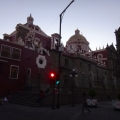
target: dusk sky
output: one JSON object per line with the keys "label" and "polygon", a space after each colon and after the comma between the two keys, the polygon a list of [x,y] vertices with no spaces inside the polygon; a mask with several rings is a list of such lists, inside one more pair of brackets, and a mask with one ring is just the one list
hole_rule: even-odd
{"label": "dusk sky", "polygon": [[[62,38],[61,40],[64,44],[65,46],[66,41],[73,35],[75,34],[75,30],[79,28],[81,35],[82,33],[90,44],[90,49],[94,50],[100,46],[101,48],[106,47],[107,43],[110,45],[112,44],[116,45],[116,40],[114,32],[120,27],[120,12],[119,14],[120,8],[120,0],[75,0],[66,11],[63,16],[61,34]],[[51,34],[55,33],[59,33],[59,20],[60,22],[59,16],[60,14],[67,6],[72,0],[0,0],[0,38],[3,38],[3,34],[5,33],[9,34],[14,31],[17,24],[22,23],[20,24],[24,24],[27,22],[27,18],[31,13],[34,20],[34,24],[39,26],[47,35],[51,36]]]}

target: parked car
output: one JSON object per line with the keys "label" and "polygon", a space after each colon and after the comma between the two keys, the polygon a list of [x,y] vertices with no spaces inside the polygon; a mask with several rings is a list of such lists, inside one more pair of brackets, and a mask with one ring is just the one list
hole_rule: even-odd
{"label": "parked car", "polygon": [[112,105],[114,109],[119,109],[120,111],[120,93],[119,93],[116,100],[112,100]]}

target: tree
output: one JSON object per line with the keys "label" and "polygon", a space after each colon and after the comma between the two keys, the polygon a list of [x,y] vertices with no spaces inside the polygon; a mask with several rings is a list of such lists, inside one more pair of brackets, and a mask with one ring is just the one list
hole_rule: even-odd
{"label": "tree", "polygon": [[89,96],[93,99],[96,95],[96,93],[94,89],[91,89],[88,94],[89,94]]}

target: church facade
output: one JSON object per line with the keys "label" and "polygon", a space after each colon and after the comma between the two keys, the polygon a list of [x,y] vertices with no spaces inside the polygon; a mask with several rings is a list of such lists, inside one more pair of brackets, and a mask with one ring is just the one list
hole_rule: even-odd
{"label": "church facade", "polygon": [[[49,78],[49,73],[54,70],[58,75],[59,67],[58,68],[59,60],[59,50],[58,46],[60,35],[54,32],[50,37],[44,32],[42,30],[38,25],[33,25],[34,18],[30,15],[27,19],[27,24],[17,24],[15,31],[10,34],[11,35],[5,34],[3,35],[3,39],[0,39],[0,86],[1,90],[0,93],[1,95],[8,92],[15,91],[28,90],[31,85],[34,90],[42,89],[45,90],[48,86],[52,88],[51,82]],[[64,48],[60,55],[60,88],[61,92],[66,93],[72,92],[73,82],[76,88],[87,89],[96,88],[94,89],[114,90],[112,89],[119,90],[120,88],[120,59],[119,60],[120,53],[120,38],[119,40],[120,33],[120,29],[115,31],[117,48],[115,48],[112,43],[111,45],[106,45],[106,47],[98,50],[92,51],[89,46],[89,43],[86,38],[82,35],[78,29],[75,30],[75,34],[70,37],[67,42],[65,48],[61,43],[61,48]],[[70,74],[73,68],[75,69],[78,75],[74,80],[70,78]]]}

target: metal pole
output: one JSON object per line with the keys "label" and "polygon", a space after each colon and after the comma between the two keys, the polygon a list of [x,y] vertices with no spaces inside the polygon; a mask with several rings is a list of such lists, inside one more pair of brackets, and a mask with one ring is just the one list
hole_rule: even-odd
{"label": "metal pole", "polygon": [[74,102],[74,75],[73,77],[73,96],[72,107],[75,107]]}
{"label": "metal pole", "polygon": [[61,14],[62,15],[66,10],[74,1],[75,0],[72,0],[69,4],[63,11]]}
{"label": "metal pole", "polygon": [[54,92],[55,87],[53,85],[53,98],[52,105],[52,109],[55,109],[54,101],[54,97],[55,91]]}
{"label": "metal pole", "polygon": [[[58,78],[60,81],[60,60],[61,52],[59,50],[59,58],[58,71]],[[60,31],[59,35],[60,34],[59,42],[59,46],[60,48],[61,38],[61,24],[62,18],[61,17],[62,15],[60,13]],[[59,86],[60,82],[58,85],[58,89],[57,100],[57,108],[60,108],[59,101]]]}
{"label": "metal pole", "polygon": [[55,77],[53,83],[53,98],[52,105],[52,109],[55,109],[55,103],[54,105],[55,101],[55,88],[56,76]]}
{"label": "metal pole", "polygon": [[[59,36],[60,34],[59,41],[59,45],[58,43],[59,46],[58,47],[62,46],[61,45],[61,30],[62,16],[63,14],[66,10],[74,1],[75,0],[72,0],[70,3],[63,11],[60,15],[60,23]],[[61,52],[59,50],[59,57],[58,61],[59,59],[58,70],[58,78],[60,82],[60,63]],[[60,108],[59,101],[59,85],[60,83],[58,85],[58,90],[57,103],[57,108]]]}

